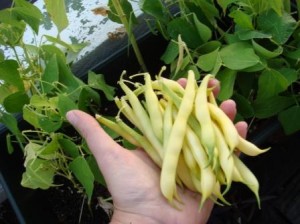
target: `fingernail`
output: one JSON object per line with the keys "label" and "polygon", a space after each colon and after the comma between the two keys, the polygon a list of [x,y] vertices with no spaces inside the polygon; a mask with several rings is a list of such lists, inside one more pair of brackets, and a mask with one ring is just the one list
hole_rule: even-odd
{"label": "fingernail", "polygon": [[68,121],[72,124],[76,122],[77,118],[76,113],[73,111],[69,111],[66,113],[66,117]]}

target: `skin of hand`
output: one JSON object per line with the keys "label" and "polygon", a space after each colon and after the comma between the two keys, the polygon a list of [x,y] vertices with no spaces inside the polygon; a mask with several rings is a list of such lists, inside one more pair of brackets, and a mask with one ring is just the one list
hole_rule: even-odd
{"label": "skin of hand", "polygon": [[[141,223],[146,224],[159,223],[174,224],[178,223],[195,224],[206,223],[211,213],[213,206],[213,202],[208,199],[201,211],[198,210],[201,195],[185,189],[178,188],[178,192],[183,203],[179,210],[170,205],[163,196],[160,190],[160,170],[145,153],[142,149],[130,150],[125,149],[113,140],[99,125],[95,118],[79,110],[74,110],[67,113],[67,119],[78,131],[87,142],[89,147],[96,159],[99,167],[106,181],[108,189],[111,193],[114,205],[114,212],[111,223]],[[220,106],[225,113],[232,119],[236,116],[236,106],[233,100],[228,100],[223,102]],[[241,136],[245,138],[247,131],[247,123],[243,122],[238,122],[236,127]],[[219,93],[219,82],[216,80],[212,80],[209,85],[214,87],[214,94]],[[177,80],[181,85],[185,86],[185,80]]]}

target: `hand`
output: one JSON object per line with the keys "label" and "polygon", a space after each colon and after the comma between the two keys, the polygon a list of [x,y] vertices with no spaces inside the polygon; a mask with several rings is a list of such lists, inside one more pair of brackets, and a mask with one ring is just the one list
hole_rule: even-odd
{"label": "hand", "polygon": [[[111,223],[141,223],[145,224],[152,223],[185,223],[189,224],[200,223],[206,223],[211,213],[213,206],[213,202],[208,199],[200,212],[198,210],[199,203],[201,195],[190,191],[186,189],[184,191],[178,188],[178,192],[184,204],[182,210],[178,210],[171,206],[163,196],[160,191],[160,170],[145,153],[142,149],[128,150],[119,145],[109,136],[104,131],[93,117],[81,111],[76,110],[68,112],[67,117],[69,121],[79,132],[86,140],[90,149],[94,155],[106,181],[108,189],[112,196],[115,209]],[[234,100],[223,101],[221,107],[227,115],[232,119],[236,116],[236,108]],[[244,122],[238,122],[236,127],[242,137],[246,136],[247,124]],[[219,90],[219,82],[213,79],[210,85],[215,86],[215,95]],[[183,86],[185,81],[178,80]]]}

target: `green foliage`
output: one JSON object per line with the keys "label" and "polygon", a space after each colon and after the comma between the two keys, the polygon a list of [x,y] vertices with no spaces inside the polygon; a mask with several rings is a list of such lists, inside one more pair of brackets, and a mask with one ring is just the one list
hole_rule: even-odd
{"label": "green foliage", "polygon": [[[194,1],[174,0],[160,0],[151,5],[152,0],[140,0],[141,10],[149,16],[152,21],[147,24],[157,24],[156,30],[170,42],[161,58],[165,63],[170,65],[171,72],[170,77],[175,78],[183,77],[188,69],[193,69],[197,74],[210,73],[215,75],[221,82],[221,92],[217,99],[222,100],[232,98],[236,100],[240,119],[250,119],[257,118],[262,119],[277,116],[287,134],[300,130],[299,124],[291,119],[298,116],[299,94],[299,72],[300,66],[299,62],[300,54],[299,1],[293,2],[281,0],[270,1],[258,0],[198,0]],[[175,14],[173,8],[178,9]],[[181,36],[181,42],[177,37]],[[185,51],[181,50],[184,46]]]}
{"label": "green foliage", "polygon": [[[71,181],[78,190],[86,194],[90,203],[95,183],[105,184],[95,160],[81,137],[74,132],[68,123],[65,116],[69,110],[78,109],[88,112],[93,112],[101,107],[101,101],[99,91],[103,91],[109,100],[113,100],[114,89],[106,84],[103,75],[90,72],[87,84],[78,78],[71,70],[70,65],[75,57],[86,44],[70,44],[63,41],[58,37],[44,35],[48,42],[38,41],[32,45],[28,45],[23,42],[25,27],[29,26],[37,34],[39,30],[42,15],[38,8],[24,0],[14,0],[14,7],[0,11],[0,44],[12,50],[16,54],[10,58],[5,58],[2,52],[0,59],[0,122],[6,126],[10,133],[7,134],[7,151],[12,154],[17,142],[24,154],[24,164],[25,170],[22,176],[21,185],[34,189],[47,189],[56,185],[55,176],[62,176]],[[67,27],[68,22],[65,10],[64,1],[45,1],[47,10],[59,32]],[[20,115],[30,128],[24,130],[19,128],[16,114]],[[16,46],[22,53],[17,52]]]}

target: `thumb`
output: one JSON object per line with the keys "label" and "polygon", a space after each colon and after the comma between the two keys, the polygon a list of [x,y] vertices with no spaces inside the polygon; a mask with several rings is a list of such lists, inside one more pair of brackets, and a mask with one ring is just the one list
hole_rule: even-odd
{"label": "thumb", "polygon": [[95,119],[90,115],[84,112],[77,110],[73,110],[68,112],[66,116],[68,120],[81,135],[86,141],[91,151],[96,159],[99,166],[104,176],[111,175],[113,171],[114,164],[117,163],[118,159],[122,155],[123,148],[118,144],[103,130]]}

